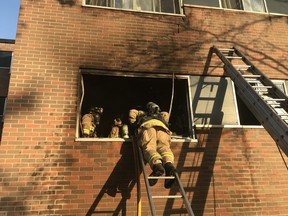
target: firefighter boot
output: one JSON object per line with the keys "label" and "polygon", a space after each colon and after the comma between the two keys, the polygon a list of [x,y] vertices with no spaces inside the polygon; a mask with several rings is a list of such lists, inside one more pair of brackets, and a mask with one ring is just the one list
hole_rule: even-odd
{"label": "firefighter boot", "polygon": [[[153,167],[153,171],[150,175],[150,176],[155,177],[161,176],[163,175],[165,171],[163,166],[162,163],[157,163],[159,164],[154,164]],[[149,179],[149,184],[150,186],[154,186],[157,183],[158,179]]]}
{"label": "firefighter boot", "polygon": [[[166,176],[175,176],[176,169],[175,168],[171,162],[169,162],[164,165]],[[172,187],[171,186],[174,184],[175,181],[175,178],[171,179],[165,179],[164,187],[167,189]]]}

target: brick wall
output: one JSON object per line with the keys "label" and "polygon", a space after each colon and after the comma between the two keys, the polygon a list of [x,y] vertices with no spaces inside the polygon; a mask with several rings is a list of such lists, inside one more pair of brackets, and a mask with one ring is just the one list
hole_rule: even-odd
{"label": "brick wall", "polygon": [[15,47],[14,42],[13,44],[11,40],[7,41],[9,40],[1,40],[0,38],[0,50],[3,51],[13,51],[14,49],[14,45]]}
{"label": "brick wall", "polygon": [[[202,74],[209,48],[213,45],[229,47],[234,45],[250,56],[252,61],[271,78],[287,78],[287,17],[276,16],[212,9],[204,9],[193,7],[185,7],[186,17],[158,15],[81,7],[81,1],[35,0],[22,0],[21,5],[8,100],[2,140],[0,147],[0,192],[1,196],[0,215],[92,215],[93,210],[112,210],[129,215],[136,215],[136,193],[133,154],[131,143],[113,142],[75,142],[78,69],[82,67],[151,72],[172,72],[184,74]],[[196,131],[199,143],[173,143],[177,167],[196,215],[287,215],[287,169],[275,144],[264,129],[205,129]],[[179,215],[182,211],[180,202],[158,201],[159,208]],[[175,194],[175,188],[163,191],[163,185],[160,181],[155,187],[156,193]],[[147,199],[142,181],[143,201],[143,215],[149,214]],[[221,70],[209,70],[209,75],[223,74]]]}

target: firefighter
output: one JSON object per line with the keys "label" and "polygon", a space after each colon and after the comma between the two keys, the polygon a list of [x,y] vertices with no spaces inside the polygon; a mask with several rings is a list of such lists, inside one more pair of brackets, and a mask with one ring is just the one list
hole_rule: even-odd
{"label": "firefighter", "polygon": [[128,126],[127,125],[122,123],[122,121],[120,117],[117,117],[114,119],[114,123],[111,129],[109,136],[111,138],[121,138],[119,137],[125,138],[129,138]]}
{"label": "firefighter", "polygon": [[[161,112],[160,107],[153,102],[149,102],[146,106],[146,111],[144,111],[133,109],[129,110],[129,121],[131,125],[135,127],[135,133],[137,140],[138,144],[142,147],[145,159],[149,164],[152,171],[151,176],[162,176],[165,171],[166,176],[173,176],[176,171],[174,165],[174,155],[170,148],[171,140],[171,136],[172,132],[170,131],[168,126],[169,118],[169,114],[166,112]],[[164,184],[165,188],[170,188],[176,179],[166,179]],[[157,179],[149,179],[150,186],[157,184]]]}
{"label": "firefighter", "polygon": [[100,120],[103,113],[103,108],[99,107],[92,107],[91,109],[90,107],[89,113],[85,114],[82,118],[82,122],[81,123],[82,127],[82,131],[83,137],[97,137],[97,133],[96,128],[100,123]]}

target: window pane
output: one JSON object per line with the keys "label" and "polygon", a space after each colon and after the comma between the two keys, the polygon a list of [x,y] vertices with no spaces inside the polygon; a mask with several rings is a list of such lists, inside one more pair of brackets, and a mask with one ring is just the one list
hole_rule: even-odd
{"label": "window pane", "polygon": [[2,138],[2,132],[3,126],[2,117],[0,115],[0,142]]}
{"label": "window pane", "polygon": [[131,0],[115,0],[115,7],[117,8],[132,9],[133,9],[133,1]]}
{"label": "window pane", "polygon": [[136,0],[135,3],[134,8],[132,8],[136,10],[147,11],[153,11],[153,5],[152,0],[144,0],[146,1],[140,0]]}
{"label": "window pane", "polygon": [[220,7],[219,2],[218,0],[184,0],[184,2],[183,0],[184,4],[192,4],[196,5],[209,6],[216,7]]}
{"label": "window pane", "polygon": [[193,110],[194,120],[195,124],[205,125],[209,124],[216,125],[238,125],[237,115],[236,111],[235,100],[233,92],[232,82],[230,78],[226,77],[197,76],[191,76],[190,80],[192,97],[193,101]]}
{"label": "window pane", "polygon": [[107,6],[107,0],[86,0],[86,4],[88,5],[103,6]]}
{"label": "window pane", "polygon": [[244,10],[249,11],[265,12],[265,8],[263,0],[243,0],[244,8]]}
{"label": "window pane", "polygon": [[268,12],[273,13],[288,14],[288,0],[266,0],[268,11]]}
{"label": "window pane", "polygon": [[222,2],[222,6],[223,8],[227,8],[234,9],[243,10],[243,6],[241,0],[221,0]]}
{"label": "window pane", "polygon": [[174,0],[161,0],[161,12],[172,13],[174,13]]}
{"label": "window pane", "polygon": [[9,82],[10,78],[10,70],[6,68],[0,68],[0,97],[7,97],[8,93]]}
{"label": "window pane", "polygon": [[0,67],[5,67],[10,68],[12,56],[12,52],[6,51],[0,51]]}
{"label": "window pane", "polygon": [[4,97],[0,97],[0,116],[2,116],[4,112],[5,98]]}

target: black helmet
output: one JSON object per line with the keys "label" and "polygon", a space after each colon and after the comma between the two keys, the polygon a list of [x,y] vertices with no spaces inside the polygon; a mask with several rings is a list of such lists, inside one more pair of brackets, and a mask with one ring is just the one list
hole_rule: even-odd
{"label": "black helmet", "polygon": [[156,114],[160,113],[161,109],[160,111],[160,108],[156,103],[152,102],[148,102],[146,105],[146,107],[148,114]]}
{"label": "black helmet", "polygon": [[90,109],[90,113],[97,114],[95,113],[102,114],[103,112],[103,108],[101,107],[91,107]]}

